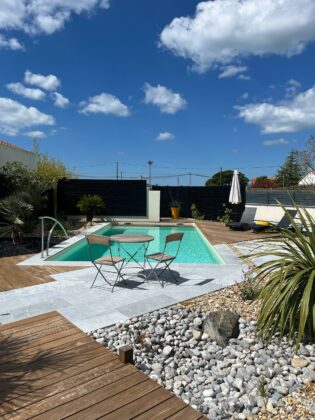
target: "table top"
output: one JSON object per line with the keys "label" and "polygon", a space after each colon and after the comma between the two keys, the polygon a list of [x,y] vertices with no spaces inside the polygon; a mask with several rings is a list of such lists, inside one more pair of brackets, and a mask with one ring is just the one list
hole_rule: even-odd
{"label": "table top", "polygon": [[116,234],[118,235],[113,235],[111,236],[111,240],[116,242],[123,243],[141,243],[150,242],[154,240],[154,236],[150,235],[138,234]]}

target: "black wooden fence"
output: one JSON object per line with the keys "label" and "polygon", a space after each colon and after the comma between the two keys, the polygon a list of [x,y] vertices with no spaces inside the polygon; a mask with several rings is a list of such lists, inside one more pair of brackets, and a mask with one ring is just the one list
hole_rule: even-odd
{"label": "black wooden fence", "polygon": [[315,207],[315,190],[311,189],[289,190],[284,190],[276,189],[272,190],[266,189],[248,189],[246,197],[246,204],[255,205],[261,205],[265,206],[272,205],[279,205],[278,201],[282,204],[287,206],[292,205],[292,200],[297,204],[301,206],[308,207]]}
{"label": "black wooden fence", "polygon": [[[230,190],[230,186],[193,187],[187,186],[181,186],[177,187],[169,186],[153,186],[152,190],[159,190],[161,193],[161,200],[160,213],[161,217],[170,217],[170,204],[172,200],[178,200],[181,204],[181,217],[191,217],[191,205],[195,203],[200,213],[204,214],[206,219],[211,220],[217,220],[218,217],[224,215],[224,204],[228,204]],[[242,199],[242,204],[230,206],[233,210],[233,220],[239,220],[244,209],[246,197],[245,185],[241,187]]]}
{"label": "black wooden fence", "polygon": [[142,180],[101,180],[79,179],[59,180],[57,192],[58,213],[63,213],[67,215],[79,215],[81,214],[77,206],[80,197],[87,194],[98,195],[102,197],[106,206],[103,214],[113,216],[146,216],[146,181]]}

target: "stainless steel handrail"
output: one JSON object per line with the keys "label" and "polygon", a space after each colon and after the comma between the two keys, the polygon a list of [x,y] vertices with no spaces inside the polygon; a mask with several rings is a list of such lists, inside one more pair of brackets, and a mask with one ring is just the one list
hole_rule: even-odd
{"label": "stainless steel handrail", "polygon": [[62,224],[56,219],[52,217],[48,216],[42,216],[38,218],[41,220],[41,258],[44,258],[44,251],[45,245],[44,234],[44,223],[45,219],[47,219],[53,221],[54,223],[48,234],[46,248],[46,256],[49,256],[49,247],[51,236],[53,232],[53,231],[58,224],[60,228],[61,228],[66,238],[70,238],[66,230]]}

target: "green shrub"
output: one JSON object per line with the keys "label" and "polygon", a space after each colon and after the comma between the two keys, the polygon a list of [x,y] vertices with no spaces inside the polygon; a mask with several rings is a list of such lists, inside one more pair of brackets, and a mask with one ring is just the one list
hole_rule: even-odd
{"label": "green shrub", "polygon": [[16,244],[23,234],[25,225],[25,221],[32,213],[34,209],[32,205],[29,202],[28,198],[28,194],[24,193],[15,193],[1,200],[0,201],[0,216],[1,220],[0,225],[0,236],[10,236],[14,245]]}
{"label": "green shrub", "polygon": [[200,213],[195,203],[194,202],[191,206],[191,208],[192,218],[196,220],[204,220],[204,215]]}
{"label": "green shrub", "polygon": [[223,215],[218,217],[217,220],[224,223],[229,223],[231,221],[231,217],[232,209],[227,206],[224,203],[223,205],[224,209],[224,213]]}
{"label": "green shrub", "polygon": [[105,204],[102,198],[98,195],[93,195],[87,194],[89,195],[84,195],[82,196],[77,204],[77,206],[81,212],[82,213],[86,215],[86,221],[87,223],[92,221],[94,216],[94,215],[99,214],[104,210],[105,206]]}
{"label": "green shrub", "polygon": [[244,258],[274,257],[271,261],[265,262],[254,268],[253,273],[258,281],[266,280],[266,284],[262,287],[259,297],[263,301],[258,318],[258,332],[263,339],[269,341],[275,333],[279,332],[281,337],[286,334],[298,345],[302,338],[315,339],[315,224],[313,218],[306,212],[301,210],[296,206],[299,224],[294,221],[286,209],[282,206],[291,223],[292,231],[288,229],[279,229],[279,236],[267,240],[275,246],[268,250],[245,256]]}

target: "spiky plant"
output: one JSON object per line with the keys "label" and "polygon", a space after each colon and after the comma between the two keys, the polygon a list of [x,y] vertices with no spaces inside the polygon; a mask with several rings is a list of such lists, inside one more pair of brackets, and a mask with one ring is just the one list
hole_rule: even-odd
{"label": "spiky plant", "polygon": [[257,281],[266,281],[259,294],[262,304],[257,323],[258,332],[262,338],[268,342],[277,331],[281,337],[287,334],[297,346],[303,337],[315,341],[315,223],[313,218],[305,211],[294,205],[300,223],[295,222],[285,208],[281,206],[286,213],[291,223],[291,229],[278,229],[279,234],[267,241],[274,245],[270,249],[252,254],[251,258],[268,257],[269,260],[253,268]]}
{"label": "spiky plant", "polygon": [[27,202],[27,195],[24,193],[16,193],[12,194],[4,199],[0,200],[0,236],[10,236],[14,245],[16,245],[18,238],[22,235],[23,231],[24,222],[25,218],[31,214],[33,210],[33,206]]}

